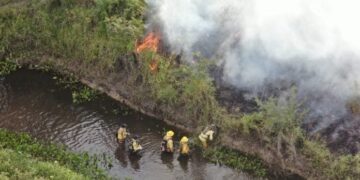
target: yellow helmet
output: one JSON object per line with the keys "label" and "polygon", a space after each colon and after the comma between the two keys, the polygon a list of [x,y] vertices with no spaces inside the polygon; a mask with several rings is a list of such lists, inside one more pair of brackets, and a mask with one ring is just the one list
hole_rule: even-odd
{"label": "yellow helmet", "polygon": [[170,137],[174,136],[174,132],[171,130],[169,131],[167,131],[166,136],[170,136]]}
{"label": "yellow helmet", "polygon": [[187,143],[188,142],[188,138],[185,136],[183,136],[180,141],[182,143]]}

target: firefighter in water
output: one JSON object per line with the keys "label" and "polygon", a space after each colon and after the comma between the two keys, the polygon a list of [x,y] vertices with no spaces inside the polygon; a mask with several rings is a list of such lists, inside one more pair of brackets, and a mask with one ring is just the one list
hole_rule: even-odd
{"label": "firefighter in water", "polygon": [[127,124],[122,124],[120,128],[118,130],[117,134],[117,138],[120,143],[123,143],[125,141],[127,136],[130,135],[130,134],[127,129]]}
{"label": "firefighter in water", "polygon": [[131,137],[131,141],[129,145],[129,151],[130,153],[139,154],[142,149],[142,147],[139,143],[138,141],[139,137],[140,136],[136,135],[132,138]]}
{"label": "firefighter in water", "polygon": [[208,141],[212,141],[213,139],[214,134],[215,134],[216,127],[213,123],[212,125],[208,126],[201,132],[199,136],[198,136],[201,142],[202,142],[203,148],[207,148],[208,146]]}
{"label": "firefighter in water", "polygon": [[190,149],[188,143],[189,140],[188,139],[186,136],[183,136],[180,141],[180,147],[179,152],[180,150],[180,155],[186,156],[189,155]]}
{"label": "firefighter in water", "polygon": [[172,139],[174,135],[174,133],[171,129],[169,132],[168,130],[166,134],[163,138],[163,141],[161,145],[161,150],[162,152],[173,153],[174,151],[174,146],[173,139]]}

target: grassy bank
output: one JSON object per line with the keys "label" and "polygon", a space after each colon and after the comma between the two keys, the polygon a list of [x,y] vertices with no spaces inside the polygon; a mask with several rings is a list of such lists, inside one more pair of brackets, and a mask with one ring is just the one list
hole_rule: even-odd
{"label": "grassy bank", "polygon": [[[208,74],[208,69],[213,63],[200,57],[194,58],[199,62],[194,65],[179,64],[176,57],[164,56],[150,52],[144,52],[140,54],[132,54],[136,42],[144,33],[144,16],[146,7],[143,0],[106,0],[102,1],[90,0],[55,0],[47,1],[33,0],[31,1],[0,1],[0,58],[19,64],[29,64],[54,69],[79,79],[83,78],[96,82],[107,91],[112,91],[120,94],[132,102],[150,111],[154,111],[162,118],[168,118],[187,125],[198,131],[206,124],[213,123],[219,125],[222,133],[218,139],[221,145],[223,138],[229,137],[234,141],[242,141],[251,142],[244,146],[238,146],[237,149],[258,156],[271,165],[289,169],[306,177],[324,179],[360,179],[360,168],[359,155],[348,155],[331,153],[320,140],[310,139],[300,127],[307,111],[295,97],[296,87],[284,99],[278,99],[274,97],[263,100],[256,100],[258,108],[257,112],[232,114],[219,104],[215,97],[216,90],[212,80]],[[232,166],[238,164],[214,152],[209,154]],[[149,66],[152,61],[157,61],[158,67],[156,71],[150,71]],[[86,97],[90,94],[87,89],[78,93]],[[249,162],[238,167],[245,169],[253,164]],[[263,175],[262,170],[254,170],[254,174]],[[6,66],[1,72],[5,72],[12,67]],[[261,150],[268,154],[260,154]],[[276,157],[271,159],[266,156]]]}
{"label": "grassy bank", "polygon": [[28,135],[22,133],[18,134],[10,132],[6,130],[0,129],[0,158],[1,162],[0,169],[0,174],[11,179],[16,178],[23,179],[27,177],[36,178],[41,178],[41,177],[49,179],[55,178],[56,179],[109,179],[109,178],[102,169],[98,166],[99,162],[95,157],[90,156],[86,153],[80,154],[76,154],[69,151],[64,147],[52,144],[46,144],[39,142]]}
{"label": "grassy bank", "polygon": [[89,179],[82,175],[74,172],[69,169],[52,162],[47,162],[39,161],[28,156],[24,154],[11,150],[5,149],[0,149],[0,161],[2,162],[0,165],[0,179],[60,179],[74,179],[72,180],[78,179],[80,180],[85,179]]}
{"label": "grassy bank", "polygon": [[[157,100],[180,111],[183,111],[186,118],[195,119],[198,127],[211,123],[216,123],[223,132],[221,136],[229,136],[235,141],[239,141],[244,140],[249,141],[276,157],[285,169],[290,164],[297,164],[302,167],[303,175],[314,178],[347,179],[356,179],[360,178],[360,166],[359,155],[339,154],[331,153],[324,143],[318,140],[308,138],[305,133],[301,128],[302,123],[308,112],[296,98],[296,87],[292,88],[287,95],[282,96],[282,99],[271,97],[265,100],[256,99],[258,110],[252,113],[246,113],[232,114],[226,111],[224,107],[221,107],[215,98],[215,89],[209,76],[207,71],[212,62],[199,59],[198,65],[189,66],[187,65],[179,65],[175,63],[175,57],[169,57],[165,58],[155,54],[150,55],[146,53],[142,55],[141,59],[148,59],[144,62],[151,62],[150,60],[156,58],[159,63],[159,69],[155,74],[147,68],[148,64],[143,65],[142,74],[145,74],[145,86],[150,87],[152,95]],[[235,152],[228,149],[220,148],[215,148],[206,152],[206,156],[211,160],[220,161],[224,164],[262,176],[266,174],[266,169],[257,158],[250,159],[246,159],[247,156],[240,155]],[[240,148],[247,152],[253,152],[253,146]],[[220,137],[218,145],[222,144]]]}
{"label": "grassy bank", "polygon": [[[64,59],[63,64],[74,63],[78,65],[83,64],[90,66],[97,66],[99,71],[112,67],[116,57],[120,54],[124,54],[133,50],[137,38],[143,34],[143,29],[142,16],[144,12],[144,2],[135,0],[119,1],[108,0],[100,1],[85,0],[79,1],[56,0],[48,1],[33,0],[27,1],[4,2],[0,9],[0,39],[0,55],[4,56],[3,59],[8,59],[17,60],[25,58],[37,58],[43,55]],[[86,69],[79,69],[80,72]]]}

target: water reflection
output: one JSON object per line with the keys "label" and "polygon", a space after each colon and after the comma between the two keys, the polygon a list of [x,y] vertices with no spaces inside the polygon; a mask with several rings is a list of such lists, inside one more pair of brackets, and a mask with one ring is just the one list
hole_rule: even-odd
{"label": "water reflection", "polygon": [[128,153],[128,155],[131,165],[132,168],[137,171],[140,169],[140,165],[139,161],[141,158],[141,156],[136,154]]}
{"label": "water reflection", "polygon": [[173,159],[174,161],[174,155],[169,153],[161,153],[161,159],[162,163],[166,165],[170,170],[173,170],[174,168]]}
{"label": "water reflection", "polygon": [[177,160],[179,161],[180,166],[185,173],[189,172],[188,171],[188,162],[190,157],[188,156],[184,156],[180,155]]}
{"label": "water reflection", "polygon": [[127,157],[127,155],[125,143],[120,143],[118,147],[115,152],[115,156],[116,158],[120,163],[122,167],[126,168],[128,164]]}

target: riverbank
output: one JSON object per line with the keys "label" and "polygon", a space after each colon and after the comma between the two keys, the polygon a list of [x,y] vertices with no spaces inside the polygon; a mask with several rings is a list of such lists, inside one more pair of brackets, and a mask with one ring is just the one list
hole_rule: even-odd
{"label": "riverbank", "polygon": [[[208,76],[209,61],[199,59],[200,63],[191,66],[178,63],[176,57],[159,55],[149,52],[139,53],[133,53],[136,41],[143,34],[144,2],[138,3],[131,1],[123,7],[118,1],[99,4],[89,1],[74,2],[52,1],[48,4],[40,1],[25,7],[24,2],[5,4],[1,9],[1,18],[4,22],[1,28],[1,57],[22,66],[28,66],[43,69],[51,69],[65,75],[73,77],[91,88],[96,89],[125,104],[143,113],[163,120],[169,124],[190,132],[198,133],[204,125],[211,123],[217,123],[222,130],[217,140],[217,144],[259,157],[269,165],[270,169],[284,173],[291,172],[310,179],[335,179],[359,177],[359,157],[352,155],[339,155],[332,153],[321,143],[316,139],[309,139],[300,127],[305,112],[301,111],[301,104],[290,94],[285,103],[273,98],[265,102],[257,100],[258,111],[251,113],[231,113],[219,104],[216,98],[216,91],[212,79]],[[155,72],[150,70],[149,66],[154,58],[159,62],[159,68]]]}
{"label": "riverbank", "polygon": [[44,179],[111,179],[104,173],[106,172],[97,166],[98,161],[94,158],[85,153],[81,154],[76,154],[69,151],[62,147],[52,144],[46,144],[39,142],[28,135],[23,133],[17,134],[6,130],[0,129],[0,161],[2,162],[0,165],[0,178],[8,179],[35,179],[39,178]]}
{"label": "riverbank", "polygon": [[[164,132],[171,130],[175,131],[175,146],[178,147],[178,139],[189,134],[180,130],[161,121],[142,114],[103,94],[98,94],[92,101],[79,103],[74,101],[73,88],[68,88],[68,84],[64,84],[65,77],[49,72],[22,68],[1,79],[0,83],[0,94],[4,94],[7,103],[0,102],[5,105],[0,108],[0,128],[4,128],[14,132],[25,132],[41,141],[52,142],[63,145],[73,152],[93,154],[102,160],[104,155],[111,166],[101,163],[107,174],[113,178],[118,179],[130,178],[135,179],[176,179],[180,178],[187,179],[255,179],[252,175],[240,170],[236,170],[227,166],[216,165],[203,158],[201,151],[194,148],[189,158],[177,158],[180,152],[176,151],[172,156],[162,154],[159,148]],[[140,142],[144,149],[141,157],[133,156],[128,153],[126,146],[117,143],[115,134],[122,123],[127,123],[130,133],[140,135]]]}

